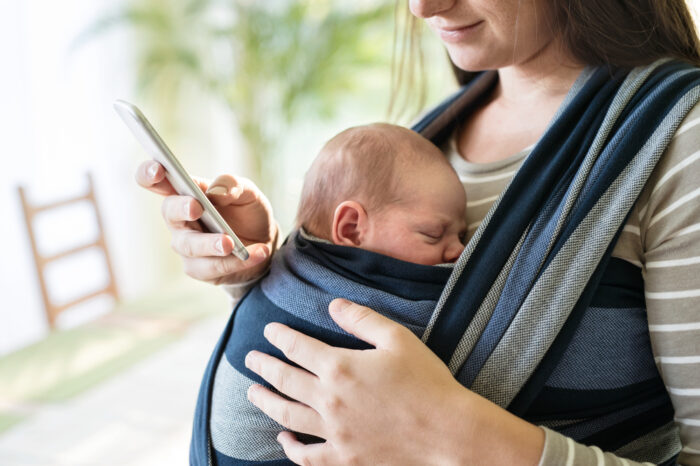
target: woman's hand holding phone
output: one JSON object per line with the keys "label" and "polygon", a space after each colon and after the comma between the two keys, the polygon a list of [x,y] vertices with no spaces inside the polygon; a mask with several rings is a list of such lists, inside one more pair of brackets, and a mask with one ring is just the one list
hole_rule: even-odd
{"label": "woman's hand holding phone", "polygon": [[188,196],[179,196],[165,177],[165,169],[157,162],[150,160],[139,165],[136,174],[137,183],[152,192],[166,196],[162,205],[162,214],[172,235],[171,243],[174,250],[183,257],[185,273],[193,278],[215,284],[231,284],[242,283],[259,277],[266,269],[276,245],[278,230],[269,201],[251,180],[230,175],[221,175],[211,182],[195,178],[196,182],[245,245],[250,255],[248,260],[242,261],[232,254],[234,244],[230,237],[216,233],[205,233],[197,221],[204,211],[197,200]]}

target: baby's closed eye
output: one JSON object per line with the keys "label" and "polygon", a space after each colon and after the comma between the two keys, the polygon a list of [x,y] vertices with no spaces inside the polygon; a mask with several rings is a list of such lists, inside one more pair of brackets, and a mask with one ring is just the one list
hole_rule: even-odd
{"label": "baby's closed eye", "polygon": [[437,241],[441,239],[442,235],[440,235],[438,236],[422,232],[421,233],[422,235],[428,239],[431,240]]}
{"label": "baby's closed eye", "polygon": [[423,236],[430,242],[434,242],[436,243],[442,239],[444,235],[445,231],[444,229],[423,229],[418,232]]}

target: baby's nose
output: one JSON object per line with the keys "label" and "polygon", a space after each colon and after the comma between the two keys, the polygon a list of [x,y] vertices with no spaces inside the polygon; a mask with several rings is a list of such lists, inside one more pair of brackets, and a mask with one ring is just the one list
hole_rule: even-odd
{"label": "baby's nose", "polygon": [[459,257],[463,251],[465,247],[458,238],[449,244],[445,249],[443,259],[445,263],[451,263],[456,261]]}

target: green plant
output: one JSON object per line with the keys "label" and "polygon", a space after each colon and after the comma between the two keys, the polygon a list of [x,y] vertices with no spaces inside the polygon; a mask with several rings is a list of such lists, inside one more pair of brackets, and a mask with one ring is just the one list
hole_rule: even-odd
{"label": "green plant", "polygon": [[329,116],[334,113],[339,96],[356,91],[368,69],[380,68],[389,75],[392,37],[393,0],[342,2],[327,0],[131,0],[120,10],[102,18],[79,38],[79,43],[115,28],[127,28],[134,33],[137,80],[140,92],[157,98],[166,113],[173,110],[182,86],[193,83],[225,102],[234,114],[240,131],[246,142],[253,178],[264,189],[275,180],[262,175],[270,173],[277,140],[283,135],[281,129],[297,119],[310,115]]}

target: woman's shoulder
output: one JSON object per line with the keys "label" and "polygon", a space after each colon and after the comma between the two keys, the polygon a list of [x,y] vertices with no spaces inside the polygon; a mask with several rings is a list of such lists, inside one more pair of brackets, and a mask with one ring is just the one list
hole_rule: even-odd
{"label": "woman's shoulder", "polygon": [[[696,104],[689,112],[679,126],[651,174],[632,211],[617,243],[613,254],[641,267],[649,258],[649,252],[657,253],[659,245],[675,243],[672,239],[691,232],[700,219],[700,104]],[[685,240],[694,240],[693,235],[688,235]]]}
{"label": "woman's shoulder", "polygon": [[674,135],[672,140],[667,149],[664,158],[674,157],[685,153],[697,151],[700,143],[700,102],[693,106],[679,126]]}
{"label": "woman's shoulder", "polygon": [[648,235],[642,235],[642,239],[648,248],[654,246],[679,229],[683,225],[688,225],[697,221],[700,210],[700,104],[696,104],[689,112],[679,126],[657,164],[640,196],[635,209],[640,229]]}

